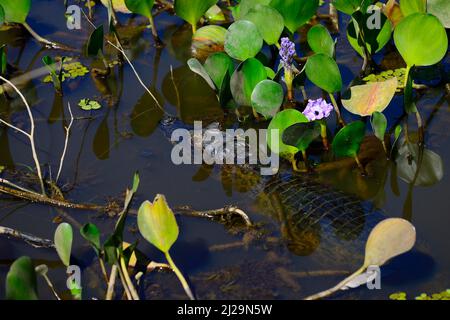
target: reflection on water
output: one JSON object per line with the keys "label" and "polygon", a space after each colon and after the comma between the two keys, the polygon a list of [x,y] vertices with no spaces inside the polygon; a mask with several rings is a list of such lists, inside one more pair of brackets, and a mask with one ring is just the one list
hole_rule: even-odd
{"label": "reflection on water", "polygon": [[[342,160],[319,165],[315,176],[292,175],[287,168],[272,178],[260,177],[259,170],[238,166],[175,166],[170,161],[171,145],[160,121],[166,115],[175,115],[181,120],[177,125],[190,126],[196,120],[204,120],[204,125],[217,121],[225,127],[265,127],[267,123],[238,122],[233,114],[226,114],[218,102],[216,95],[202,78],[191,72],[184,62],[191,57],[191,28],[168,16],[159,17],[166,47],[162,50],[151,47],[151,36],[147,29],[132,27],[140,23],[139,19],[128,23],[119,31],[125,42],[125,47],[143,79],[165,110],[160,109],[136,80],[128,65],[115,66],[107,79],[95,77],[91,74],[64,84],[64,96],[56,95],[51,84],[44,84],[40,76],[19,85],[32,107],[36,120],[39,149],[46,176],[54,173],[64,142],[64,129],[68,123],[67,102],[71,103],[76,119],[71,135],[62,181],[67,198],[77,202],[104,202],[121,194],[135,169],[141,171],[141,188],[137,201],[152,199],[155,193],[165,193],[172,205],[191,205],[198,209],[218,208],[228,204],[239,204],[264,226],[261,231],[226,230],[222,225],[183,217],[180,222],[182,240],[174,248],[175,260],[180,261],[200,293],[204,298],[298,298],[334,284],[339,277],[300,278],[298,272],[314,270],[350,271],[361,264],[365,240],[371,227],[383,217],[403,215],[414,222],[419,234],[418,249],[386,266],[386,281],[381,292],[356,291],[344,297],[385,298],[393,291],[439,291],[448,285],[450,258],[448,254],[449,199],[445,196],[450,185],[450,177],[445,169],[450,165],[448,126],[450,122],[449,97],[445,95],[442,84],[418,96],[417,103],[424,117],[427,128],[425,148],[420,150],[399,143],[400,154],[396,166],[384,156],[380,142],[371,136],[362,145],[361,160],[366,164],[367,176],[363,177],[350,161]],[[0,224],[52,239],[55,226],[53,219],[61,215],[52,208],[36,205],[21,207],[24,203],[3,198],[0,202]],[[0,32],[0,42],[9,44],[8,60],[11,79],[41,66],[42,55],[60,56],[65,53],[43,50],[17,28]],[[0,238],[0,280],[4,278],[12,260],[22,255],[29,255],[36,261],[48,264],[54,277],[60,282],[64,279],[64,271],[54,252],[35,250],[15,241]],[[33,166],[26,140],[9,129],[0,126],[0,165],[19,172],[19,177],[27,176],[27,166]],[[182,297],[176,278],[159,272],[145,280],[151,297]],[[76,238],[75,256],[84,267],[87,293],[97,294],[98,271],[91,252],[84,247],[80,238]],[[29,131],[28,117],[23,105],[13,93],[9,98],[0,97],[0,116]],[[338,61],[348,85],[359,73],[360,60],[344,40],[338,42]],[[59,22],[44,21],[52,26],[48,30],[62,30],[63,40],[83,46],[90,31],[87,25],[78,33],[68,32]],[[90,213],[69,213],[79,223],[94,221],[106,235],[113,228],[115,220],[95,217]],[[400,96],[388,110],[391,128],[401,119],[402,100]],[[83,98],[97,99],[103,108],[91,113],[76,107]],[[392,68],[402,66],[396,54],[380,55],[374,57]],[[421,71],[421,76],[436,85],[437,74],[449,65],[448,58],[443,68]],[[70,54],[87,66],[101,66],[101,62]],[[138,237],[133,231],[134,217],[125,236],[130,243]],[[142,244],[140,250],[158,259],[158,253]],[[308,95],[320,97],[321,92],[307,84]],[[312,154],[317,161],[329,159],[329,154]],[[31,18],[40,20],[43,14],[37,7]],[[413,136],[414,119],[410,119],[410,136]],[[107,57],[116,57],[113,50],[107,49]],[[230,244],[230,249],[217,249]],[[102,12],[97,20],[105,18]]]}

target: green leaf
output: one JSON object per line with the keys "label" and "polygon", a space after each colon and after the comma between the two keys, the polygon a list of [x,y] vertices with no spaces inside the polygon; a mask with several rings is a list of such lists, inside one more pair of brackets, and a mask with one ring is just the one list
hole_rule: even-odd
{"label": "green leaf", "polygon": [[380,112],[377,111],[372,114],[371,123],[375,136],[381,141],[383,142],[384,140],[387,128],[387,120],[384,114]]}
{"label": "green leaf", "polygon": [[234,71],[234,65],[232,60],[226,53],[220,52],[210,55],[205,62],[204,67],[209,76],[213,81],[216,87],[219,91],[222,87],[226,74],[232,75]]}
{"label": "green leaf", "polygon": [[256,25],[260,34],[268,45],[273,45],[278,43],[280,37],[284,29],[284,20],[282,15],[275,9],[269,6],[265,5],[256,5],[243,16],[242,15],[242,19],[250,21]]}
{"label": "green leaf", "polygon": [[151,17],[152,15],[152,9],[154,4],[154,0],[125,0],[126,7],[133,13],[142,15],[146,17]]}
{"label": "green leaf", "polygon": [[249,21],[245,20],[239,20],[231,25],[228,29],[226,34],[225,43],[225,52],[233,58],[242,61],[255,57],[259,52],[263,45],[263,39],[258,30],[255,24]]}
{"label": "green leaf", "polygon": [[398,84],[397,78],[395,77],[389,80],[381,82],[371,82],[363,85],[355,86],[350,88],[350,96],[347,100],[345,96],[342,100],[342,105],[350,112],[362,116],[371,116],[375,111],[383,112],[388,106],[395,95]]}
{"label": "green leaf", "polygon": [[307,36],[307,40],[310,47],[316,54],[322,53],[332,58],[334,57],[335,47],[335,43],[326,27],[320,24],[317,24],[309,30]]}
{"label": "green leaf", "polygon": [[192,71],[197,74],[201,76],[213,90],[216,90],[216,87],[213,81],[204,67],[196,58],[192,58],[187,61],[188,65],[191,70]]}
{"label": "green leaf", "polygon": [[138,172],[135,172],[134,177],[133,175],[133,179],[132,192],[135,193],[136,193],[139,187],[140,183],[140,177]]}
{"label": "green leaf", "polygon": [[241,0],[239,6],[239,13],[238,17],[235,17],[236,20],[240,19],[244,16],[252,9],[256,6],[259,5],[269,5],[272,0]]}
{"label": "green leaf", "polygon": [[[427,149],[422,149],[416,144],[410,143],[406,143],[400,147],[398,151],[398,157],[396,158],[397,172],[398,176],[404,181],[408,183],[414,183],[414,186],[419,186],[428,187],[434,185],[440,181],[441,181],[444,175],[444,168],[442,159],[439,155],[432,151]],[[417,172],[418,168],[420,172]]]}
{"label": "green leaf", "polygon": [[334,154],[338,157],[355,157],[358,153],[362,142],[365,136],[365,132],[366,128],[365,124],[361,121],[355,121],[342,128],[337,134],[334,139],[332,145],[332,149]]}
{"label": "green leaf", "polygon": [[297,123],[291,126],[285,130],[282,137],[283,143],[296,147],[299,151],[306,151],[309,146],[315,139],[319,137],[321,133],[321,129],[320,124],[316,121],[312,122],[302,123]]}
{"label": "green leaf", "polygon": [[99,52],[103,53],[104,39],[104,32],[103,25],[101,25],[95,29],[91,34],[88,41],[87,46],[87,55],[90,56],[96,56],[100,53]]}
{"label": "green leaf", "polygon": [[405,17],[415,13],[426,13],[427,9],[427,0],[400,0],[400,6],[403,16]]}
{"label": "green leaf", "polygon": [[138,226],[142,236],[161,251],[167,253],[178,238],[179,230],[174,214],[168,205],[164,196],[158,194],[155,198],[153,203],[146,201],[142,204],[138,212]]}
{"label": "green leaf", "polygon": [[[392,29],[392,25],[390,21],[383,13],[379,12],[380,18],[381,28],[369,28],[370,24],[370,20],[374,15],[374,13],[369,13],[363,14],[358,11],[353,14],[353,18],[350,22],[347,29],[347,37],[351,45],[358,53],[363,58],[365,54],[363,49],[365,45],[368,52],[372,55],[378,52],[384,48],[391,38]],[[363,38],[361,38],[361,34],[363,34]],[[380,8],[375,10],[381,10]]]}
{"label": "green leaf", "polygon": [[0,27],[4,24],[5,20],[5,12],[2,6],[0,4]]}
{"label": "green leaf", "polygon": [[86,111],[97,110],[101,108],[102,107],[99,102],[93,100],[87,99],[81,99],[78,105],[84,110]]}
{"label": "green leaf", "polygon": [[371,3],[373,1],[369,0],[335,0],[332,2],[336,9],[348,15],[352,15],[355,11],[359,10],[362,12],[366,12],[368,7]]}
{"label": "green leaf", "polygon": [[0,0],[0,5],[3,9],[4,13],[4,21],[8,23],[23,23],[25,22],[31,8],[31,0]]}
{"label": "green leaf", "polygon": [[225,22],[226,20],[226,18],[221,8],[217,5],[213,5],[205,14],[206,19],[207,19],[211,22]]}
{"label": "green leaf", "polygon": [[283,142],[283,135],[285,130],[293,125],[297,123],[305,123],[310,121],[302,113],[294,109],[286,109],[276,114],[274,118],[271,121],[268,127],[267,136],[268,145],[271,151],[285,158],[290,159],[300,150],[295,147],[287,145]]}
{"label": "green leaf", "polygon": [[100,232],[96,225],[91,223],[86,223],[80,230],[80,232],[83,238],[87,240],[94,248],[97,253],[98,254],[101,247],[100,240]]}
{"label": "green leaf", "polygon": [[192,25],[196,25],[200,18],[205,14],[208,9],[217,3],[217,0],[174,0],[174,8],[177,15]]}
{"label": "green leaf", "polygon": [[299,28],[305,24],[315,15],[317,10],[319,6],[319,0],[272,0],[270,5],[279,11],[283,17],[285,25],[291,33],[295,33]]}
{"label": "green leaf", "polygon": [[330,57],[325,54],[316,54],[316,55],[309,57],[306,64],[306,74],[310,81],[314,83],[317,86],[329,93],[334,93],[340,91],[342,87],[342,78],[337,63]]}
{"label": "green leaf", "polygon": [[11,300],[38,300],[37,288],[36,273],[31,260],[29,257],[21,257],[15,261],[11,266],[9,271],[6,277],[6,299]]}
{"label": "green leaf", "polygon": [[225,37],[228,30],[220,26],[214,25],[208,25],[198,29],[192,37],[191,51],[195,53],[195,56],[199,57],[206,57],[214,53],[224,51]]}
{"label": "green leaf", "polygon": [[271,80],[264,80],[257,84],[257,85],[253,91],[251,98],[252,103],[252,107],[259,113],[263,115],[264,117],[269,118],[273,117],[277,113],[283,102],[284,98],[284,94],[282,86],[278,83]]}
{"label": "green leaf", "polygon": [[57,228],[55,232],[54,239],[54,243],[58,254],[60,258],[64,265],[69,266],[70,264],[71,248],[72,250],[73,232],[72,227],[67,223],[61,223]]}
{"label": "green leaf", "polygon": [[446,28],[450,28],[450,1],[446,0],[428,0],[427,3],[427,12],[436,16]]}
{"label": "green leaf", "polygon": [[429,14],[415,13],[403,19],[397,26],[394,32],[394,38],[397,48],[408,66],[428,66],[436,64],[446,55],[448,47],[448,40],[446,31],[439,19],[434,16]]}
{"label": "green leaf", "polygon": [[1,47],[0,45],[0,75],[1,75],[5,74],[7,66],[7,59],[6,50],[6,45],[2,45]]}
{"label": "green leaf", "polygon": [[253,91],[257,84],[262,81],[267,79],[267,73],[265,68],[262,63],[258,60],[254,58],[250,58],[244,62],[239,65],[237,69],[233,74],[230,81],[231,92],[234,99],[238,105],[243,106],[252,106],[251,98]]}

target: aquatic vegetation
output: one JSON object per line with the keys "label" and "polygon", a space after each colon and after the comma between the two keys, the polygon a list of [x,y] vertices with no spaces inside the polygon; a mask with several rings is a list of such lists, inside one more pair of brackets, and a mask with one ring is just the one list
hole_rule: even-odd
{"label": "aquatic vegetation", "polygon": [[[423,293],[418,296],[414,298],[416,299],[414,300],[450,300],[450,289],[441,292],[428,295],[429,294]],[[407,295],[405,292],[397,292],[390,295],[389,294],[389,299],[394,300],[408,300]]]}
{"label": "aquatic vegetation", "polygon": [[38,300],[37,285],[36,274],[33,265],[32,260],[28,257],[21,257],[15,261],[11,266],[6,278],[6,299],[11,300]]}
{"label": "aquatic vegetation", "polygon": [[55,232],[54,241],[55,247],[58,254],[60,258],[64,265],[68,267],[70,264],[70,258],[72,246],[73,236],[73,231],[71,226],[67,223],[61,223],[57,228]]}
{"label": "aquatic vegetation", "polygon": [[197,29],[197,24],[200,19],[207,11],[210,7],[217,3],[217,0],[174,0],[174,8],[177,15],[192,25],[192,32],[194,35]]}
{"label": "aquatic vegetation", "polygon": [[94,100],[87,99],[83,99],[79,102],[78,106],[82,109],[86,111],[97,110],[101,109],[101,107],[102,107],[100,103]]}
{"label": "aquatic vegetation", "polygon": [[391,70],[387,70],[382,72],[378,74],[371,74],[363,78],[362,80],[369,83],[376,82],[381,82],[392,79],[393,77],[397,78],[397,92],[402,92],[405,87],[405,81],[406,68],[397,68],[399,69]]}
{"label": "aquatic vegetation", "polygon": [[[67,80],[71,80],[79,78],[84,76],[89,73],[89,69],[80,62],[79,61],[71,62],[73,59],[69,57],[64,57],[58,58],[59,62],[55,62],[53,58],[47,56],[43,58],[47,61],[43,62],[50,68],[49,70],[50,74],[43,78],[43,82],[48,83],[52,82],[57,84],[54,86],[62,86],[62,83]],[[60,65],[59,71],[55,69],[55,65],[59,63]],[[61,91],[62,87],[59,87],[59,91]]]}
{"label": "aquatic vegetation", "polygon": [[348,287],[353,288],[368,282],[372,275],[368,274],[362,276],[369,266],[375,266],[382,267],[387,261],[412,249],[416,240],[416,231],[413,225],[409,222],[403,219],[397,218],[390,218],[382,221],[371,231],[366,243],[364,264],[361,268],[331,289],[327,290],[306,298],[308,300],[313,300],[323,298]]}

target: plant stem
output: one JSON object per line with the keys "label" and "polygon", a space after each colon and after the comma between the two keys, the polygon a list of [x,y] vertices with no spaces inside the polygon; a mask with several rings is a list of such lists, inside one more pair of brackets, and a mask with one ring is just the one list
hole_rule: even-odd
{"label": "plant stem", "polygon": [[329,150],[329,145],[327,135],[327,129],[326,122],[324,121],[320,121],[321,132],[322,142],[325,150]]}
{"label": "plant stem", "polygon": [[364,176],[366,173],[364,166],[363,166],[358,157],[358,155],[355,155],[354,158],[358,166],[361,171],[361,172]]}
{"label": "plant stem", "polygon": [[195,32],[196,34],[197,28],[196,24],[192,24],[192,32],[194,36]]}
{"label": "plant stem", "polygon": [[332,93],[329,93],[329,96],[333,105],[338,118],[339,123],[344,127],[345,125],[345,123],[342,118],[341,115],[340,111],[334,96]]}
{"label": "plant stem", "polygon": [[122,269],[123,275],[128,287],[133,300],[140,300],[139,297],[139,296],[132,282],[128,272],[127,270],[127,266],[125,265],[125,261],[122,255],[121,254],[120,260],[120,264]]}
{"label": "plant stem", "polygon": [[338,291],[348,283],[359,275],[363,273],[367,267],[363,266],[354,273],[342,281],[332,288],[321,292],[310,296],[304,299],[307,300],[315,300],[323,298],[328,296]]}
{"label": "plant stem", "polygon": [[57,300],[61,300],[61,299],[58,294],[54,288],[53,284],[52,283],[46,274],[42,274],[42,275],[46,282],[53,294],[56,298]]}
{"label": "plant stem", "polygon": [[159,37],[157,31],[153,16],[150,13],[149,20],[149,21],[151,25],[151,29],[154,40],[157,47],[161,47],[163,44],[163,43]]}
{"label": "plant stem", "polygon": [[114,264],[111,269],[111,273],[108,285],[106,296],[106,300],[112,300],[114,292],[114,287],[118,271],[117,265],[115,264]]}
{"label": "plant stem", "polygon": [[51,48],[55,49],[59,49],[63,50],[72,51],[73,49],[63,45],[53,42],[50,41],[41,36],[34,31],[28,23],[24,22],[22,24],[32,37],[36,39],[40,43],[50,47]]}
{"label": "plant stem", "polygon": [[175,264],[172,259],[169,253],[170,252],[165,252],[165,256],[169,264],[181,283],[186,293],[191,300],[195,300],[195,298],[188,284],[188,283],[181,272]]}
{"label": "plant stem", "polygon": [[306,150],[301,150],[302,155],[305,165],[305,166],[307,169],[308,171],[309,167],[309,163],[307,155]]}
{"label": "plant stem", "polygon": [[[60,163],[57,175],[55,182],[56,185],[58,181],[62,170],[66,154],[69,140],[70,132],[72,126],[74,121],[74,119],[70,103],[68,103],[68,108],[70,115],[70,122],[68,127],[65,127],[66,133],[65,142],[63,152],[60,161]],[[89,1],[91,0],[87,0]]]}
{"label": "plant stem", "polygon": [[[42,195],[46,196],[45,188],[39,160],[37,155],[34,138],[35,126],[33,115],[30,107],[28,103],[23,95],[17,87],[11,82],[4,77],[0,76],[0,80],[5,82],[15,90],[22,100],[27,110],[30,122],[30,133],[27,133],[22,130],[18,130],[27,136],[30,141],[31,148],[32,154],[36,167],[38,177],[40,182]],[[4,121],[1,122],[4,123]]]}

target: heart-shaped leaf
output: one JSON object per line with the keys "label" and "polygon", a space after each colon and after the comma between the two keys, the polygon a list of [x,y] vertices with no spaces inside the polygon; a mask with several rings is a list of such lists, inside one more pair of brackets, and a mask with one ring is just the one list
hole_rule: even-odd
{"label": "heart-shaped leaf", "polygon": [[308,43],[311,49],[316,53],[322,53],[332,58],[334,57],[335,43],[326,27],[320,24],[317,24],[308,31],[307,38]]}
{"label": "heart-shaped leaf", "polygon": [[257,28],[255,24],[249,21],[245,20],[239,20],[231,25],[228,29],[225,39],[225,50],[232,58],[243,61],[254,57],[258,54],[261,49],[263,45],[263,39]]}
{"label": "heart-shaped leaf", "polygon": [[15,261],[11,266],[9,271],[6,277],[6,299],[11,300],[38,300],[37,288],[36,273],[32,262],[29,257],[21,257]]}
{"label": "heart-shaped leaf", "polygon": [[164,253],[168,252],[177,239],[179,234],[179,229],[174,214],[168,205],[164,196],[158,194],[155,198],[153,203],[146,201],[142,204],[138,212],[138,225],[140,232],[144,238]]}
{"label": "heart-shaped leaf", "polygon": [[445,29],[439,19],[434,16],[429,14],[415,13],[403,19],[397,26],[394,32],[394,38],[397,48],[408,66],[429,66],[437,63],[445,57],[448,47],[448,38]]}
{"label": "heart-shaped leaf", "polygon": [[415,243],[416,237],[416,232],[414,226],[409,221],[399,218],[390,218],[382,221],[372,230],[366,243],[366,249],[364,266],[368,267],[372,265],[377,266],[381,266],[391,259],[412,249]]}
{"label": "heart-shaped leaf", "polygon": [[320,124],[316,121],[313,122],[303,123],[298,123],[291,126],[284,131],[282,139],[285,144],[289,145],[294,146],[301,151],[305,151],[314,140],[321,135],[321,129]]}
{"label": "heart-shaped leaf", "polygon": [[242,16],[242,19],[250,21],[256,25],[260,34],[268,45],[273,45],[277,43],[284,29],[284,21],[283,17],[277,10],[272,7],[265,5],[257,5],[248,11],[248,13]]}
{"label": "heart-shaped leaf", "polygon": [[289,159],[299,151],[297,147],[286,145],[283,141],[283,135],[285,130],[293,125],[297,123],[306,123],[310,121],[300,111],[293,109],[286,109],[276,114],[269,124],[267,131],[267,137],[268,145],[271,151],[285,158]]}
{"label": "heart-shaped leaf", "polygon": [[365,131],[366,127],[362,121],[355,121],[342,128],[336,135],[332,143],[332,149],[334,154],[338,157],[354,157],[358,154],[360,147],[365,135]]}
{"label": "heart-shaped leaf", "polygon": [[217,0],[174,0],[174,8],[177,15],[192,25],[195,25],[206,12],[208,9],[217,3]]}
{"label": "heart-shaped leaf", "polygon": [[329,93],[334,93],[340,91],[342,87],[342,78],[337,64],[332,58],[325,54],[321,53],[322,54],[317,54],[308,58],[305,71],[308,78],[312,82],[317,86]]}
{"label": "heart-shaped leaf", "polygon": [[282,105],[284,98],[284,94],[282,86],[278,83],[271,80],[264,80],[257,84],[257,85],[253,91],[251,98],[252,106],[258,113],[262,114],[265,118],[270,118],[274,116]]}
{"label": "heart-shaped leaf", "polygon": [[0,0],[0,5],[3,9],[4,13],[4,21],[8,23],[23,23],[25,22],[31,8],[31,0]]}
{"label": "heart-shaped leaf", "polygon": [[231,91],[233,97],[237,104],[241,106],[251,106],[252,104],[251,98],[253,91],[258,83],[262,81],[267,79],[267,73],[265,68],[262,63],[258,60],[254,58],[250,58],[244,62],[239,65],[237,69],[233,74],[230,81]]}
{"label": "heart-shaped leaf", "polygon": [[389,80],[381,82],[371,82],[363,85],[355,86],[350,88],[350,97],[342,99],[342,105],[350,112],[362,116],[371,116],[375,111],[383,112],[387,107],[393,98],[396,92],[398,84],[397,78],[395,77]]}
{"label": "heart-shaped leaf", "polygon": [[69,266],[70,264],[70,259],[72,247],[73,235],[73,231],[71,225],[67,223],[61,223],[57,228],[55,232],[54,238],[54,242],[56,250],[60,258],[64,265]]}
{"label": "heart-shaped leaf", "polygon": [[283,17],[285,25],[291,33],[295,33],[299,28],[305,24],[315,15],[317,10],[319,6],[319,0],[271,0],[273,1],[269,4],[280,12]]}

